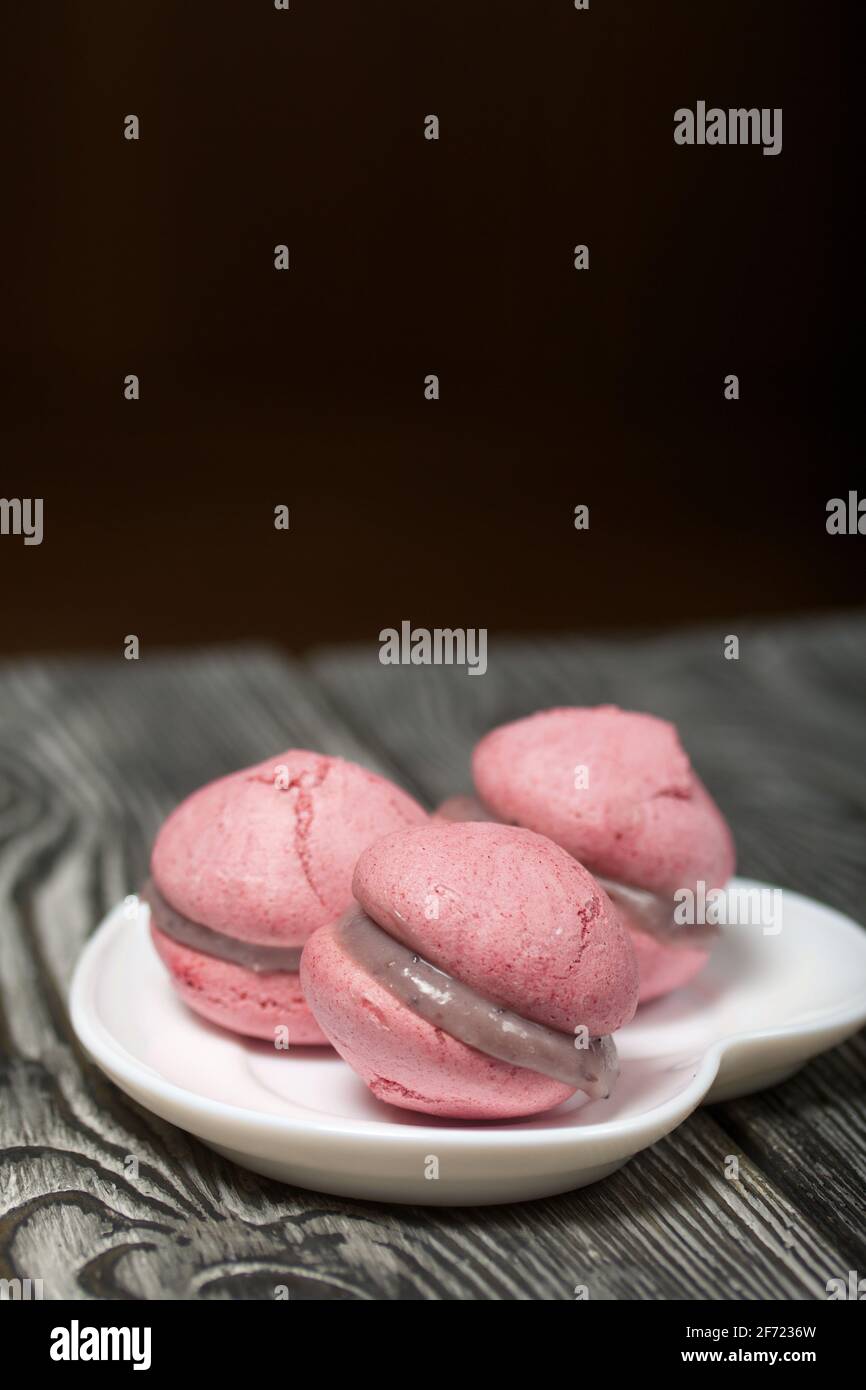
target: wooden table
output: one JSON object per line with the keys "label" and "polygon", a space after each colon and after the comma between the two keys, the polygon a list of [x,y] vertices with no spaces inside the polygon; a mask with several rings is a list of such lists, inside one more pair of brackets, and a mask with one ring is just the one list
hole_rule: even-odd
{"label": "wooden table", "polygon": [[[77,954],[103,913],[141,881],[153,832],[170,807],[199,783],[297,744],[349,756],[387,772],[428,803],[468,786],[468,753],[477,736],[496,723],[554,703],[616,702],[675,718],[694,760],[734,825],[743,873],[806,892],[856,916],[864,917],[866,796],[866,620],[859,616],[763,628],[738,627],[740,660],[723,659],[724,629],[633,641],[491,642],[489,671],[481,678],[454,668],[383,668],[376,648],[327,651],[297,663],[263,649],[223,649],[186,655],[9,665],[0,680],[0,1277],[43,1278],[45,1298],[272,1298],[275,1283],[288,1284],[292,1298],[572,1299],[575,1285],[587,1284],[592,1299],[823,1299],[828,1278],[866,1271],[866,1049],[861,1035],[768,1093],[699,1111],[675,1133],[598,1186],[548,1200],[508,1207],[450,1210],[378,1206],[290,1189],[238,1169],[126,1099],[83,1057],[70,1029],[64,998]],[[123,1161],[131,1153],[139,1157],[139,1180],[130,1182]],[[725,1159],[740,1157],[739,1181],[725,1179]]]}

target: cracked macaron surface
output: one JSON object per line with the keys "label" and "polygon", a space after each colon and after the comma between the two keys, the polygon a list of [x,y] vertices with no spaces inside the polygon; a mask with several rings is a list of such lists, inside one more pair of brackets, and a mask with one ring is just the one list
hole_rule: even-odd
{"label": "cracked macaron surface", "polygon": [[478,999],[494,1024],[502,1014],[550,1031],[554,1046],[562,1039],[573,1052],[576,1029],[585,1028],[592,1039],[606,1037],[633,1015],[637,997],[637,967],[630,940],[609,900],[589,874],[558,846],[530,831],[494,823],[428,824],[383,837],[361,855],[353,878],[357,910],[392,943],[396,965],[408,951],[444,976],[437,1021],[390,988],[383,972],[370,971],[345,944],[346,921],[321,928],[305,946],[300,977],[318,1021],[335,1046],[380,1098],[411,1109],[464,1118],[504,1118],[546,1110],[574,1093],[577,1086],[532,1068],[539,1059],[528,1049],[519,1065],[488,1053],[449,1032],[449,1007],[453,1007],[451,979]]}
{"label": "cracked macaron surface", "polygon": [[[351,900],[352,873],[360,852],[380,835],[427,820],[425,811],[409,796],[386,779],[344,759],[293,749],[200,788],[175,809],[158,832],[150,862],[154,896],[152,933],[159,952],[186,1001],[206,1017],[242,1032],[270,1038],[277,1023],[287,1023],[297,1043],[324,1041],[304,1003],[296,971],[268,969],[274,948],[300,948],[313,930],[338,916]],[[213,948],[203,947],[193,934],[178,938],[174,913],[212,935]],[[251,945],[251,956],[219,949],[225,938]],[[263,948],[260,969],[255,966],[255,947]]]}
{"label": "cracked macaron surface", "polygon": [[263,944],[300,945],[317,926],[342,912],[351,896],[351,878],[359,854],[372,840],[399,827],[427,820],[425,812],[410,796],[384,778],[350,762],[301,750],[289,750],[253,767],[212,782],[187,798],[167,819],[156,838],[151,863],[152,877],[175,911],[218,931]]}

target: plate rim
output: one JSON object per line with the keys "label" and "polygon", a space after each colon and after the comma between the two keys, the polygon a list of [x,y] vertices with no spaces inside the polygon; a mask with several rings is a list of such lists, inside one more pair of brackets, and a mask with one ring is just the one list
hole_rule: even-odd
{"label": "plate rim", "polygon": [[[86,1054],[124,1090],[120,1077],[135,1090],[159,1095],[191,1113],[229,1121],[249,1137],[262,1133],[354,1139],[355,1143],[416,1145],[422,1143],[468,1147],[483,1145],[494,1148],[559,1148],[573,1150],[594,1145],[611,1138],[640,1140],[668,1116],[678,1116],[666,1133],[699,1106],[712,1087],[728,1049],[746,1043],[761,1043],[795,1036],[807,1038],[825,1031],[829,1025],[844,1028],[866,1023],[866,990],[841,1004],[830,1006],[806,1023],[751,1029],[718,1040],[708,1048],[688,1085],[666,1100],[627,1119],[600,1121],[587,1126],[526,1129],[489,1126],[480,1121],[404,1126],[382,1120],[319,1120],[315,1115],[299,1119],[210,1098],[162,1077],[128,1051],[88,1005],[100,961],[124,924],[125,898],[115,905],[92,932],[77,960],[67,994],[71,1025]],[[834,918],[837,926],[857,940],[866,960],[866,932],[853,918],[796,890],[784,889],[786,896]],[[771,888],[767,883],[737,876],[730,883],[739,887]]]}

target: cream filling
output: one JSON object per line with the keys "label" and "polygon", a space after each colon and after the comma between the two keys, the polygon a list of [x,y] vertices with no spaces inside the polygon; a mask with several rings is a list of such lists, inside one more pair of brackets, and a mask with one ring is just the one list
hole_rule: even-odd
{"label": "cream filling", "polygon": [[580,1046],[580,1038],[525,1018],[492,1002],[461,981],[445,973],[397,941],[356,905],[337,923],[336,932],[344,951],[368,974],[416,1014],[458,1040],[502,1062],[543,1074],[595,1099],[609,1097],[619,1070],[615,1045],[611,1036],[588,1039],[588,1046]]}
{"label": "cream filling", "polygon": [[[674,919],[675,904],[672,896],[659,894],[617,882],[593,874],[615,905],[626,912],[628,924],[650,936],[666,947],[709,950],[719,934],[718,926],[709,923],[679,924]],[[585,865],[589,872],[593,873],[591,866]]]}
{"label": "cream filling", "polygon": [[275,972],[298,973],[302,947],[271,947],[241,940],[204,926],[175,911],[149,878],[140,892],[139,897],[148,904],[153,925],[171,939],[188,948],[243,967],[258,973]]}

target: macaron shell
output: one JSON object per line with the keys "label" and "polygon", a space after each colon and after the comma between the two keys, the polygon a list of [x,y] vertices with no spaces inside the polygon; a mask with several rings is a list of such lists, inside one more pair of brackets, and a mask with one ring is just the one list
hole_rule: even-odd
{"label": "macaron shell", "polygon": [[[697,975],[709,959],[710,951],[671,946],[659,941],[640,928],[631,926],[626,908],[620,906],[618,910],[628,929],[637,959],[640,979],[638,1005],[644,1004],[687,983]],[[460,795],[445,799],[432,814],[432,819],[453,822],[464,820],[491,820],[492,816],[477,798]]]}
{"label": "macaron shell", "polygon": [[571,708],[548,710],[496,729],[479,742],[473,754],[473,776],[482,803],[501,820],[525,825],[550,838],[601,876],[655,891],[671,891],[703,879],[709,887],[722,887],[734,872],[735,858],[731,834],[719,810],[693,770],[673,725],[647,714],[625,712],[611,705],[591,709]]}
{"label": "macaron shell", "polygon": [[639,1005],[644,1005],[688,983],[698,975],[709,959],[709,952],[685,947],[672,947],[662,943],[641,930],[629,930],[637,958],[640,977]]}
{"label": "macaron shell", "polygon": [[190,949],[151,926],[151,938],[181,997],[190,1008],[210,1021],[242,1035],[275,1041],[277,1027],[287,1027],[289,1048],[293,1045],[327,1045],[327,1040],[304,999],[298,974],[289,972],[256,972]]}
{"label": "macaron shell", "polygon": [[536,1021],[568,1033],[584,1024],[593,1037],[611,1033],[633,1017],[638,989],[637,966],[630,938],[609,898],[589,873],[564,850],[532,831],[490,822],[445,823],[428,820],[426,825],[387,836],[366,849],[355,866],[354,894],[369,915],[392,935],[443,970],[455,976],[487,998]]}
{"label": "macaron shell", "polygon": [[304,948],[301,963],[301,981],[305,994],[324,1033],[343,1058],[360,1075],[377,1098],[395,1106],[434,1115],[477,1120],[506,1119],[543,1112],[574,1094],[562,1083],[524,1068],[511,1066],[462,1043],[415,1014],[345,954],[332,924],[317,931]]}
{"label": "macaron shell", "polygon": [[352,763],[302,750],[289,750],[258,765],[210,783],[187,798],[168,818],[157,835],[150,868],[156,885],[175,910],[202,925],[241,939],[268,945],[301,945],[312,930],[339,915],[351,902],[351,877],[358,855],[373,840],[396,829],[427,821],[426,813],[411,797],[382,777]]}

